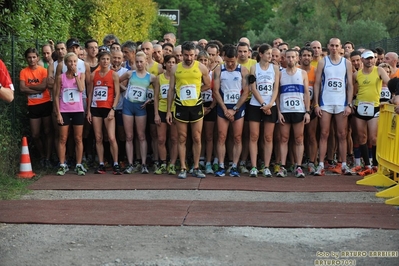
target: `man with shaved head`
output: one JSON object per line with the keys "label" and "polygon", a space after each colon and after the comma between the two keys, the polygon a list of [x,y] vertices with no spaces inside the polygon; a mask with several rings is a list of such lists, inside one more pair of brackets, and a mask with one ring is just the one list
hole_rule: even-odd
{"label": "man with shaved head", "polygon": [[176,37],[174,33],[166,33],[164,36],[164,43],[170,43],[174,45],[175,47],[176,41]]}
{"label": "man with shaved head", "polygon": [[163,50],[161,45],[159,44],[154,44],[153,47],[153,59],[160,64],[162,64],[164,59],[163,54]]}
{"label": "man with shaved head", "polygon": [[321,43],[318,41],[316,40],[311,42],[310,46],[314,53],[313,54],[313,60],[311,61],[311,65],[316,68],[317,68],[318,62],[321,59],[322,47]]}
{"label": "man with shaved head", "polygon": [[395,77],[399,78],[399,69],[397,68],[398,58],[398,54],[394,52],[389,52],[385,55],[384,59],[384,63],[385,63],[389,64],[392,68],[392,73],[390,77],[391,79]]}

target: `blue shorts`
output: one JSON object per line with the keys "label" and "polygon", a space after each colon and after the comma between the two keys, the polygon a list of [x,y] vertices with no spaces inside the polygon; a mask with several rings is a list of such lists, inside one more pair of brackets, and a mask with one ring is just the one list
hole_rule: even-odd
{"label": "blue shorts", "polygon": [[[234,119],[235,121],[239,119],[244,117],[245,115],[246,104],[243,104],[236,112],[234,116]],[[224,114],[223,110],[218,104],[217,109],[217,115],[222,118],[227,119]],[[236,105],[234,104],[226,104],[226,108],[229,109],[234,109],[232,108]]]}
{"label": "blue shorts", "polygon": [[141,106],[145,103],[139,102],[130,102],[129,100],[125,99],[123,101],[123,108],[122,112],[124,115],[131,116],[146,116],[147,114],[146,108],[141,108]]}

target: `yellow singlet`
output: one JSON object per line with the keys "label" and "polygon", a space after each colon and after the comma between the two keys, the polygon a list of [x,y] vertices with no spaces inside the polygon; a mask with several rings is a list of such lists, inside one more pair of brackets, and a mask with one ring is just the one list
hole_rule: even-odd
{"label": "yellow singlet", "polygon": [[360,102],[366,102],[373,103],[374,107],[378,107],[380,103],[380,97],[382,86],[382,80],[378,73],[378,67],[374,67],[371,73],[367,75],[363,73],[363,70],[358,71],[356,79],[358,86],[358,90],[355,102],[354,104],[358,106]]}
{"label": "yellow singlet", "polygon": [[178,65],[175,74],[176,87],[176,91],[175,104],[182,106],[197,106],[202,104],[201,89],[202,73],[199,67],[199,62],[195,60],[193,66],[189,68],[184,68],[180,62]]}
{"label": "yellow singlet", "polygon": [[[159,75],[159,87],[160,85],[159,101],[158,110],[162,112],[167,112],[167,98],[169,87],[169,80],[167,79],[166,78],[164,73],[163,73]],[[174,109],[174,102],[172,102],[171,112],[172,111],[173,113]]]}

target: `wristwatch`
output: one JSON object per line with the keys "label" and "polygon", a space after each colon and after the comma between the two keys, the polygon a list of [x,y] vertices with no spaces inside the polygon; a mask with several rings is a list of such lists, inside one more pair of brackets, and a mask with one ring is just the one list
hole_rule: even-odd
{"label": "wristwatch", "polygon": [[348,103],[347,106],[351,108],[354,106],[350,103]]}
{"label": "wristwatch", "polygon": [[111,109],[115,111],[116,111],[116,108],[112,106]]}
{"label": "wristwatch", "polygon": [[236,107],[235,105],[233,108],[234,111],[237,111],[238,109],[237,105]]}
{"label": "wristwatch", "polygon": [[306,113],[310,115],[311,113],[310,109],[309,111],[306,111]]}
{"label": "wristwatch", "polygon": [[74,73],[73,75],[74,77],[78,77],[78,73]]}
{"label": "wristwatch", "polygon": [[262,107],[267,105],[266,102],[263,102],[261,105]]}

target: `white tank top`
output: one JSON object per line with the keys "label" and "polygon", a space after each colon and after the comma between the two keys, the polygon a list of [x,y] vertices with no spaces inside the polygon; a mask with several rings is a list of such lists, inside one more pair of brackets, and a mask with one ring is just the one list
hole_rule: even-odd
{"label": "white tank top", "polygon": [[328,56],[324,58],[325,64],[322,74],[321,90],[320,97],[320,106],[331,105],[346,105],[346,85],[347,75],[346,60],[343,56],[338,64],[333,64]]}
{"label": "white tank top", "polygon": [[[275,73],[274,69],[273,64],[269,64],[268,69],[264,71],[260,66],[258,62],[256,65],[255,73],[256,79],[256,88],[261,96],[263,100],[266,104],[270,103],[272,97],[275,80]],[[253,94],[252,94],[250,102],[250,105],[255,106],[261,106],[261,102],[260,104],[256,98],[255,98]],[[274,107],[275,103],[273,103]]]}
{"label": "white tank top", "polygon": [[304,96],[304,87],[302,73],[301,69],[296,68],[296,72],[292,75],[287,74],[286,69],[281,70],[280,87],[280,113],[305,113]]}
{"label": "white tank top", "polygon": [[[118,110],[122,110],[123,108],[123,98],[125,97],[126,93],[126,91],[125,91],[121,93],[120,92],[120,97],[116,107],[115,109]],[[117,72],[119,77],[121,76],[128,71],[128,69],[123,67],[121,67]],[[117,87],[116,89],[118,89]]]}
{"label": "white tank top", "polygon": [[225,104],[236,104],[240,98],[241,97],[242,89],[242,81],[241,66],[239,63],[234,71],[229,71],[225,68],[225,64],[221,66],[221,74],[220,78],[221,82],[220,89],[220,93]]}

